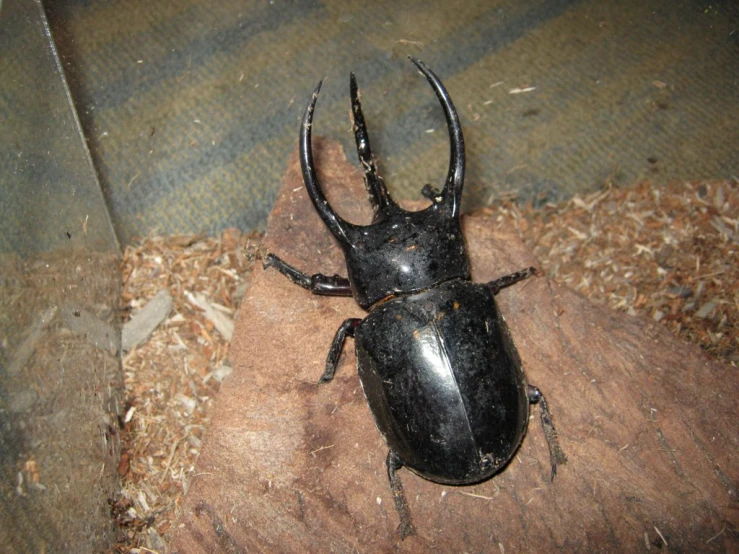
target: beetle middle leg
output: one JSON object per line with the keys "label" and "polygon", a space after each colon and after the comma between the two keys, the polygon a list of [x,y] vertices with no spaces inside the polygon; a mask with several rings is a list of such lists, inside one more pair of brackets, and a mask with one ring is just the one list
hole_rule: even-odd
{"label": "beetle middle leg", "polygon": [[557,434],[547,402],[544,396],[538,388],[532,385],[528,385],[527,393],[530,404],[539,404],[541,413],[541,422],[548,445],[550,454],[551,466],[551,480],[556,474],[557,466],[566,463],[567,457],[560,447]]}
{"label": "beetle middle leg", "polygon": [[502,289],[517,283],[539,273],[535,267],[530,267],[523,270],[506,275],[487,283],[486,285],[492,292],[494,296]]}
{"label": "beetle middle leg", "polygon": [[396,472],[403,467],[403,463],[399,457],[391,450],[388,454],[386,461],[388,477],[396,509],[400,521],[399,528],[402,539],[417,533],[411,521],[410,511],[401,481]]}
{"label": "beetle middle leg", "polygon": [[352,294],[349,279],[336,275],[330,276],[322,274],[315,274],[311,276],[297,269],[284,261],[274,254],[268,254],[264,259],[263,264],[264,270],[272,266],[288,278],[294,283],[308,290],[312,293],[317,295],[336,296],[351,296]]}
{"label": "beetle middle leg", "polygon": [[362,319],[358,318],[349,318],[344,321],[337,331],[332,342],[326,361],[325,370],[318,382],[323,383],[332,381],[334,377],[342,350],[347,337],[354,337],[356,327],[361,323]]}

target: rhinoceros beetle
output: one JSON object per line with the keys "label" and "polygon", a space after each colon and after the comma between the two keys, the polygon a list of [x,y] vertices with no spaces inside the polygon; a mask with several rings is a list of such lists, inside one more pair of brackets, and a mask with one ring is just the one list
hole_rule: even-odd
{"label": "rhinoceros beetle", "polygon": [[506,465],[519,446],[527,429],[530,404],[538,403],[551,457],[551,477],[566,458],[560,448],[545,398],[537,388],[527,384],[514,343],[493,297],[502,289],[536,274],[531,267],[482,284],[470,282],[470,268],[460,221],[460,207],[465,167],[464,141],[457,113],[446,89],[436,75],[420,61],[410,58],[432,86],[444,112],[450,136],[451,156],[447,179],[441,192],[426,184],[422,192],[432,203],[422,211],[406,211],[393,201],[378,173],[371,150],[354,74],[349,77],[356,146],[374,213],[371,225],[361,226],[345,221],[330,206],[319,183],[312,155],[311,132],[314,109],[321,86],[319,81],[304,113],[299,138],[300,161],[306,189],[320,217],[342,247],[349,276],[306,275],[271,253],[264,258],[264,267],[274,267],[295,283],[318,295],[352,296],[369,313],[364,319],[347,318],[335,333],[319,383],[332,381],[346,337],[354,337],[360,382],[377,426],[389,446],[386,465],[403,538],[415,532],[398,471],[404,465],[425,479],[444,484],[467,485],[488,479]]}

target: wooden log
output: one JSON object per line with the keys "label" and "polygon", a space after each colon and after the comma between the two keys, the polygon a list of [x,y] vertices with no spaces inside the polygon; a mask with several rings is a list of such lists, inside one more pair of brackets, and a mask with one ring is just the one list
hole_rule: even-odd
{"label": "wooden log", "polygon": [[[349,341],[333,383],[317,386],[332,337],[344,318],[364,316],[352,299],[313,296],[275,271],[257,268],[237,319],[231,353],[234,372],[224,384],[173,542],[174,551],[189,553],[223,551],[324,552],[385,551],[514,552],[518,551],[629,552],[666,550],[678,552],[724,552],[738,549],[737,460],[737,370],[712,360],[694,346],[684,344],[655,322],[610,311],[540,276],[500,292],[497,300],[510,328],[530,382],[546,394],[568,460],[551,483],[548,451],[535,406],[523,444],[506,469],[487,482],[469,487],[440,486],[405,470],[400,471],[418,534],[401,542],[385,469],[386,446],[375,427],[357,377],[354,351]],[[293,155],[265,237],[264,248],[309,273],[346,274],[341,253],[315,212],[302,184],[297,157]],[[488,216],[470,216],[463,221],[475,280],[481,283],[536,263],[510,223]],[[327,195],[341,215],[354,222],[367,224],[370,214],[360,175],[336,144],[316,140],[317,162]]]}

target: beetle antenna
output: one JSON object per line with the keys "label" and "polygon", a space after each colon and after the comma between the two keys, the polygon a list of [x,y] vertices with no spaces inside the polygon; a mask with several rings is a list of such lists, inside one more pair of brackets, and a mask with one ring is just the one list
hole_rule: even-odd
{"label": "beetle antenna", "polygon": [[456,110],[446,89],[437,76],[421,61],[409,56],[410,60],[426,78],[434,90],[444,111],[449,133],[450,143],[450,163],[447,177],[442,194],[445,200],[452,202],[452,214],[456,216],[459,212],[464,181],[465,165],[465,154],[464,139]]}
{"label": "beetle antenna", "polygon": [[345,221],[333,210],[324,194],[316,173],[312,150],[311,132],[313,121],[313,115],[318,95],[322,85],[321,80],[314,90],[309,103],[306,108],[300,130],[299,149],[302,173],[307,191],[319,215],[331,232],[344,245],[351,243],[347,235],[347,230],[350,224]]}
{"label": "beetle antenna", "polygon": [[392,199],[389,195],[383,179],[379,176],[372,152],[361,105],[355,74],[351,72],[350,77],[350,90],[354,132],[359,161],[364,173],[365,185],[370,196],[370,200],[374,211],[374,219],[377,220],[379,215],[388,209],[393,203]]}

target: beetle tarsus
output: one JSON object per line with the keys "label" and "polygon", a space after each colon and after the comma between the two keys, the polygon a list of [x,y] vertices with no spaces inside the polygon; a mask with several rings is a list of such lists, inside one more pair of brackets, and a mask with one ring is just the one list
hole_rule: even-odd
{"label": "beetle tarsus", "polygon": [[396,472],[403,467],[403,463],[397,455],[391,450],[388,454],[386,461],[388,476],[393,497],[396,509],[400,518],[399,530],[402,540],[417,533],[411,519],[410,511],[401,481]]}
{"label": "beetle tarsus", "polygon": [[318,383],[326,383],[332,381],[334,377],[342,350],[347,337],[354,337],[356,327],[361,323],[362,319],[358,318],[349,318],[344,321],[337,331],[332,342],[326,361],[325,370]]}
{"label": "beetle tarsus", "polygon": [[553,480],[557,472],[557,466],[566,463],[567,458],[559,444],[558,436],[556,431],[548,404],[544,396],[538,388],[532,385],[528,385],[528,396],[530,404],[539,404],[541,415],[541,423],[549,449],[551,464],[551,473],[550,480]]}
{"label": "beetle tarsus", "polygon": [[263,265],[264,269],[273,267],[288,278],[294,283],[308,290],[312,293],[317,295],[334,296],[351,296],[352,294],[349,279],[336,275],[330,276],[322,274],[316,274],[309,276],[285,262],[277,256],[269,253],[264,259]]}
{"label": "beetle tarsus", "polygon": [[535,275],[538,275],[538,270],[532,266],[523,270],[507,275],[501,277],[487,283],[487,284],[494,296],[503,289]]}

